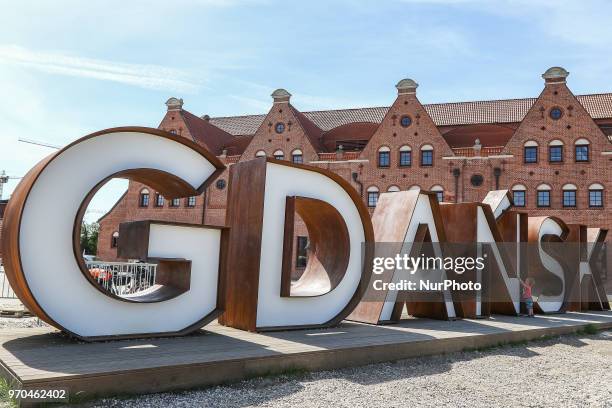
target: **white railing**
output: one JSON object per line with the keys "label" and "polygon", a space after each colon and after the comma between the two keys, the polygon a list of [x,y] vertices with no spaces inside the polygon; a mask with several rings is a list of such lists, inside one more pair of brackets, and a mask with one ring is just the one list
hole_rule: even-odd
{"label": "white railing", "polygon": [[92,277],[106,290],[118,296],[133,294],[147,289],[153,285],[155,281],[157,268],[157,264],[143,263],[109,262],[95,261],[86,261],[86,264]]}
{"label": "white railing", "polygon": [[0,298],[3,298],[16,299],[17,297],[11,287],[8,280],[5,275],[3,266],[0,266]]}
{"label": "white railing", "polygon": [[[154,284],[156,275],[157,268],[157,264],[141,263],[107,262],[93,261],[86,261],[87,268],[94,279],[106,290],[118,296],[133,294],[149,288]],[[7,279],[2,266],[0,266],[0,298],[6,298],[13,299],[17,298]]]}

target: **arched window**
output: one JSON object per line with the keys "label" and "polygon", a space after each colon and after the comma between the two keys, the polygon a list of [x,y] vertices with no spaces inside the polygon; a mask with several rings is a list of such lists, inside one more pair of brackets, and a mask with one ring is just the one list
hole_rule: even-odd
{"label": "arched window", "polygon": [[400,190],[400,188],[399,187],[395,185],[392,185],[388,187],[387,192],[399,192]]}
{"label": "arched window", "polygon": [[378,167],[381,167],[386,168],[390,167],[390,148],[386,146],[385,146],[378,148]]}
{"label": "arched window", "polygon": [[149,205],[149,190],[145,188],[146,189],[141,190],[139,200],[139,206],[142,207],[148,207]]}
{"label": "arched window", "polygon": [[436,195],[438,202],[440,202],[444,201],[444,190],[442,186],[438,185],[435,185],[431,187],[431,191],[436,193]]}
{"label": "arched window", "polygon": [[588,162],[590,159],[590,143],[586,138],[581,138],[575,141],[575,162]]}
{"label": "arched window", "polygon": [[558,162],[563,162],[563,142],[560,140],[554,140],[549,143],[548,147],[549,151],[549,162],[553,163]]}
{"label": "arched window", "polygon": [[420,190],[420,186],[416,185],[411,186],[408,190],[411,191],[418,190],[416,191]]}
{"label": "arched window", "polygon": [[524,143],[524,163],[537,163],[538,161],[538,146],[537,142],[533,141],[528,141]]}
{"label": "arched window", "polygon": [[260,150],[255,153],[255,157],[265,157],[266,155],[265,151],[264,150]]}
{"label": "arched window", "polygon": [[551,205],[551,188],[549,185],[545,184],[540,184],[537,188],[537,206],[540,207],[550,207]]}
{"label": "arched window", "polygon": [[428,144],[421,146],[421,158],[420,162],[422,167],[428,167],[433,166],[433,146]]}
{"label": "arched window", "polygon": [[297,149],[292,152],[292,162],[298,164],[302,164],[303,162],[303,152],[299,149]]}
{"label": "arched window", "polygon": [[116,231],[112,233],[111,240],[111,248],[116,248],[118,247],[118,243],[119,233]]}
{"label": "arched window", "polygon": [[367,203],[368,207],[372,207],[370,208],[376,207],[379,195],[379,190],[376,186],[372,186],[367,189]]}
{"label": "arched window", "polygon": [[399,152],[399,166],[402,167],[407,167],[411,166],[412,160],[411,147],[407,145],[405,145],[400,147]]}
{"label": "arched window", "polygon": [[563,207],[576,207],[576,199],[577,189],[576,185],[567,183],[562,188],[562,203]]}
{"label": "arched window", "polygon": [[527,190],[525,186],[521,184],[517,184],[512,187],[513,198],[514,206],[519,207],[525,207],[526,205],[526,190]]}
{"label": "arched window", "polygon": [[284,158],[284,152],[281,150],[277,150],[273,153],[273,157],[278,160],[283,160]]}
{"label": "arched window", "polygon": [[594,183],[589,186],[589,207],[594,208],[602,208],[604,205],[603,198],[604,186],[598,183]]}

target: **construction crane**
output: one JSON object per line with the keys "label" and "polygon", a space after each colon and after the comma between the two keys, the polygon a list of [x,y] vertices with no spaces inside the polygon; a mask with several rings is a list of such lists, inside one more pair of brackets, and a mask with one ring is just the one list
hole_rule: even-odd
{"label": "construction crane", "polygon": [[53,144],[51,143],[24,138],[19,138],[18,141],[20,142],[37,145],[50,148],[55,149],[57,150],[62,148],[62,146]]}
{"label": "construction crane", "polygon": [[[19,138],[18,141],[20,142],[32,144],[50,148],[55,149],[61,149],[61,146],[45,142],[29,139],[23,138]],[[23,177],[11,176],[7,175],[4,169],[0,174],[0,200],[2,200],[3,194],[3,188],[6,183],[10,180],[15,179],[20,179]]]}
{"label": "construction crane", "polygon": [[3,194],[3,188],[4,184],[8,183],[9,180],[14,179],[21,179],[22,177],[11,176],[7,175],[5,170],[1,170],[3,171],[0,174],[0,200],[2,200]]}

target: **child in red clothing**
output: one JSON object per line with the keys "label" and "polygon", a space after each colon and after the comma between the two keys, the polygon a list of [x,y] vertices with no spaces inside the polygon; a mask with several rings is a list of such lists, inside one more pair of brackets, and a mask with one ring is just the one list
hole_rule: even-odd
{"label": "child in red clothing", "polygon": [[521,285],[523,289],[522,294],[522,298],[526,305],[529,317],[534,317],[533,306],[532,289],[535,283],[534,278],[528,277],[524,281],[520,280]]}

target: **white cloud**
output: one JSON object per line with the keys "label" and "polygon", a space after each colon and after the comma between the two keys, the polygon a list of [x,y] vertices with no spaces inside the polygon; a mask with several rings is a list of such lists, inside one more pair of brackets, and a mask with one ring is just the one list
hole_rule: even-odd
{"label": "white cloud", "polygon": [[0,63],[6,63],[53,74],[90,78],[98,80],[116,82],[148,89],[163,90],[181,92],[194,92],[201,86],[195,79],[191,79],[186,73],[180,70],[157,65],[131,64],[106,60],[86,58],[53,52],[35,51],[12,45],[0,45]]}

